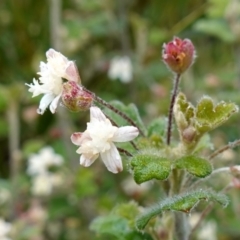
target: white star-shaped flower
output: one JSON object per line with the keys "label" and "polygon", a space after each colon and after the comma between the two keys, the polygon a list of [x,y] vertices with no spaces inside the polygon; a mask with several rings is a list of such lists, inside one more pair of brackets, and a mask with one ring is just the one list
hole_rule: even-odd
{"label": "white star-shaped flower", "polygon": [[59,166],[63,164],[63,159],[61,155],[56,154],[52,148],[50,147],[46,147],[42,149],[41,150],[38,154],[35,154],[31,155],[28,161],[28,164],[27,173],[32,176],[36,175],[45,174],[48,172],[48,168],[52,166]]}
{"label": "white star-shaped flower", "polygon": [[74,144],[80,146],[77,151],[77,153],[81,154],[80,159],[80,164],[86,167],[90,166],[99,156],[99,155],[109,171],[116,173],[120,172],[123,169],[121,157],[114,143],[115,142],[125,142],[133,140],[134,138],[138,136],[139,132],[137,128],[132,126],[117,127],[112,125],[110,121],[103,113],[99,108],[94,106],[90,108],[90,121],[87,125],[87,129],[82,133],[78,132],[72,134],[71,139]]}
{"label": "white star-shaped flower", "polygon": [[37,96],[41,94],[44,94],[40,102],[38,113],[42,115],[48,106],[49,106],[51,113],[55,113],[57,106],[62,94],[63,88],[63,78],[69,81],[73,81],[78,82],[80,79],[77,69],[74,62],[69,60],[64,56],[58,52],[53,49],[49,49],[46,53],[47,63],[41,62],[40,65],[40,72],[37,73],[40,75],[39,80],[33,79],[33,83],[25,85],[29,86],[29,92],[33,92],[33,97]]}

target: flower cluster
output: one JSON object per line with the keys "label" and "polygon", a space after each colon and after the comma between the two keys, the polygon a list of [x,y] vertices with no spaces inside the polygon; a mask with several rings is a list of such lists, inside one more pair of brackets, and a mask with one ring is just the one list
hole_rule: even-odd
{"label": "flower cluster", "polygon": [[[71,139],[73,143],[79,146],[77,153],[81,154],[80,160],[80,164],[86,167],[90,166],[96,159],[100,156],[109,171],[117,173],[123,170],[121,157],[117,148],[113,142],[125,142],[133,140],[139,133],[138,129],[132,126],[118,127],[112,125],[111,121],[107,118],[99,108],[92,105],[94,94],[79,85],[80,79],[77,69],[73,61],[69,61],[66,57],[52,49],[49,49],[46,54],[48,63],[40,62],[39,82],[33,78],[33,83],[25,85],[29,86],[29,91],[33,93],[33,97],[44,93],[44,95],[40,102],[38,113],[42,114],[50,104],[50,112],[55,113],[58,103],[61,97],[63,103],[69,110],[74,111],[86,110],[90,109],[90,121],[87,125],[87,130],[82,133],[77,132],[71,135]],[[48,174],[47,168],[51,165],[61,165],[62,159],[58,156],[53,156],[52,149],[46,148],[41,151],[39,155],[35,155],[30,158],[27,171],[29,175],[34,176],[33,191],[35,194],[50,193],[52,188],[50,182],[53,186],[56,179]],[[124,82],[129,82],[132,78],[132,66],[129,57],[117,57],[112,60],[109,72],[109,77],[113,79],[119,78]],[[67,82],[63,82],[65,78]]]}
{"label": "flower cluster", "polygon": [[59,174],[51,172],[50,169],[52,167],[58,167],[62,165],[63,164],[63,160],[62,156],[58,155],[59,154],[54,153],[53,149],[49,147],[46,147],[41,150],[40,150],[39,154],[35,154],[30,157],[28,163],[27,173],[31,176],[32,176],[32,191],[33,195],[49,195],[52,191],[54,187],[59,186],[62,182],[62,178]]}

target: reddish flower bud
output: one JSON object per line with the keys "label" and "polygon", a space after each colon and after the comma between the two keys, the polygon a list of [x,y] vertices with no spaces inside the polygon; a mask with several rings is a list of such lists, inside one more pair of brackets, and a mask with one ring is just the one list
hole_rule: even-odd
{"label": "reddish flower bud", "polygon": [[186,71],[193,63],[196,56],[195,51],[194,45],[192,44],[191,40],[187,39],[182,40],[182,39],[175,37],[174,37],[173,41],[163,45],[162,56],[163,60],[165,63],[169,68],[169,69],[178,74],[180,74]]}
{"label": "reddish flower bud", "polygon": [[93,101],[93,97],[91,93],[86,92],[83,88],[74,81],[67,81],[67,82],[63,84],[63,88],[62,99],[63,104],[71,111],[75,112],[88,110],[91,106]]}

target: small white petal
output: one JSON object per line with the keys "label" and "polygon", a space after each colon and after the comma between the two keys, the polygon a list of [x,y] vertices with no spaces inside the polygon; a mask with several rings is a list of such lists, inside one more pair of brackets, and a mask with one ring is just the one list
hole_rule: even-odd
{"label": "small white petal", "polygon": [[85,156],[83,153],[80,158],[80,164],[84,166],[84,167],[88,167],[97,159],[99,155],[98,154],[90,156]]}
{"label": "small white petal", "polygon": [[88,141],[91,140],[91,139],[88,132],[84,131],[86,132],[80,133],[82,132],[76,132],[71,135],[71,139],[72,143],[78,146],[82,145],[84,141]]}
{"label": "small white petal", "polygon": [[121,157],[115,145],[111,143],[111,147],[108,151],[102,152],[100,153],[102,160],[106,166],[109,171],[113,173],[118,173],[122,171],[123,169]]}
{"label": "small white petal", "polygon": [[91,122],[95,119],[99,120],[100,121],[105,121],[107,118],[106,117],[101,110],[101,109],[95,106],[92,106],[90,109],[90,122]]}
{"label": "small white petal", "polygon": [[81,146],[81,141],[82,143],[81,138],[83,134],[84,133],[78,132],[76,132],[71,135],[71,139],[72,143],[79,146],[80,144]]}
{"label": "small white petal", "polygon": [[42,114],[44,113],[46,109],[53,100],[55,96],[53,94],[49,93],[47,94],[45,94],[42,98],[40,102],[39,108],[38,108],[37,112],[38,114]]}
{"label": "small white petal", "polygon": [[73,61],[69,61],[66,68],[65,73],[66,74],[65,78],[70,81],[73,81],[79,83],[81,82],[80,79],[79,73],[75,63]]}
{"label": "small white petal", "polygon": [[112,137],[112,141],[117,142],[124,142],[133,140],[134,138],[138,136],[139,132],[139,131],[136,127],[130,126],[126,126],[122,127],[118,128],[118,129],[114,134],[113,139]]}
{"label": "small white petal", "polygon": [[59,99],[60,101],[61,94],[59,94],[59,95],[55,97],[50,105],[50,111],[54,114],[56,111],[58,105]]}

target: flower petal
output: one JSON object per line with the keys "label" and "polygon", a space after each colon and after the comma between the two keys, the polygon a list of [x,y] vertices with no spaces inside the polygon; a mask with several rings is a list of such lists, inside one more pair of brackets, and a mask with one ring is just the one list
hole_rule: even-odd
{"label": "flower petal", "polygon": [[56,111],[58,104],[59,101],[62,94],[59,94],[59,95],[55,97],[50,105],[50,111],[54,114]]}
{"label": "flower petal", "polygon": [[80,164],[84,166],[84,167],[88,167],[97,159],[99,155],[98,154],[90,156],[85,156],[87,155],[82,154],[80,158]]}
{"label": "flower petal", "polygon": [[49,93],[47,94],[45,94],[42,98],[40,102],[39,108],[38,108],[37,112],[38,114],[42,114],[44,113],[46,109],[53,100],[55,96],[53,94]]}
{"label": "flower petal", "polygon": [[65,76],[67,80],[72,81],[79,83],[81,82],[79,73],[76,65],[73,61],[69,61],[66,68],[65,72]]}
{"label": "flower petal", "polygon": [[102,160],[106,166],[109,171],[113,173],[118,173],[122,171],[123,169],[121,157],[116,147],[113,143],[111,143],[111,148],[109,150],[100,153]]}
{"label": "flower petal", "polygon": [[71,140],[73,144],[80,146],[82,141],[81,140],[82,134],[84,134],[80,132],[76,132],[71,135]]}
{"label": "flower petal", "polygon": [[107,118],[106,117],[101,110],[101,109],[95,106],[92,106],[90,109],[90,122],[91,122],[95,119],[99,120],[100,121],[105,121]]}
{"label": "flower petal", "polygon": [[139,131],[136,127],[130,126],[126,126],[122,127],[118,128],[118,129],[114,134],[113,139],[112,137],[112,141],[117,142],[125,142],[133,140],[134,138],[138,136],[139,132]]}

